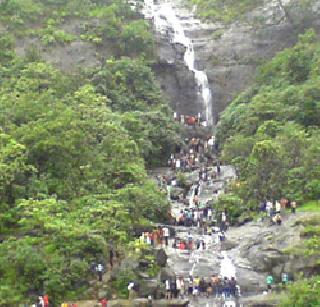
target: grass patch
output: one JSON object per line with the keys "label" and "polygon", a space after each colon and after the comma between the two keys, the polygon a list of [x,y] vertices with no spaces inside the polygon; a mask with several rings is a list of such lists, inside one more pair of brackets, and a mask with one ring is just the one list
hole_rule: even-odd
{"label": "grass patch", "polygon": [[303,205],[297,209],[300,212],[320,212],[320,201],[314,200],[316,201],[310,201]]}

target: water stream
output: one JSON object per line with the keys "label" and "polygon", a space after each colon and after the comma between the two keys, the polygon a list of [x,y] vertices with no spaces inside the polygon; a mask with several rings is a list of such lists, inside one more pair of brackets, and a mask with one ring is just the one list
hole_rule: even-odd
{"label": "water stream", "polygon": [[171,44],[182,44],[185,48],[184,61],[189,70],[193,72],[197,83],[198,96],[202,101],[204,114],[201,115],[205,117],[207,127],[213,125],[212,95],[206,72],[196,69],[195,64],[195,53],[192,40],[185,34],[185,30],[183,26],[183,19],[179,18],[179,10],[174,6],[172,2],[166,2],[155,4],[153,0],[145,0],[144,5],[143,13],[146,19],[151,19],[156,30],[163,35],[171,35]]}

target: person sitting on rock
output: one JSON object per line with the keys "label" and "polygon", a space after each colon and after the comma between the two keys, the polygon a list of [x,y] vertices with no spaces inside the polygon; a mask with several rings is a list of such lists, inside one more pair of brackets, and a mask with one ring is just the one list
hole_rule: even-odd
{"label": "person sitting on rock", "polygon": [[276,222],[278,226],[280,226],[282,222],[282,219],[280,214],[277,214],[276,217]]}

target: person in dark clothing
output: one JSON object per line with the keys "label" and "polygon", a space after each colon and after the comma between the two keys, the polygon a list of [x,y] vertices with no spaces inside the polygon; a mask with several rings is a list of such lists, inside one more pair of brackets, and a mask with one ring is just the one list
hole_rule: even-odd
{"label": "person in dark clothing", "polygon": [[220,161],[217,161],[217,174],[220,175],[221,173],[221,166]]}
{"label": "person in dark clothing", "polygon": [[231,277],[231,278],[229,282],[230,293],[234,298],[236,295],[236,281],[234,277]]}
{"label": "person in dark clothing", "polygon": [[203,277],[200,279],[199,288],[200,295],[201,295],[207,292],[206,291],[207,286],[206,288],[206,283]]}
{"label": "person in dark clothing", "polygon": [[114,253],[112,249],[113,248],[110,248],[109,255],[109,259],[110,267],[113,268],[113,263]]}
{"label": "person in dark clothing", "polygon": [[170,289],[172,297],[173,298],[177,298],[177,288],[176,281],[175,279],[171,279],[170,284]]}

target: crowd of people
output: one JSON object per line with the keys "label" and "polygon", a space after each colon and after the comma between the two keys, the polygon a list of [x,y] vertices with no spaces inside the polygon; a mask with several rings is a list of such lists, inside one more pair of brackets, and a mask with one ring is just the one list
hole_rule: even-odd
{"label": "crowd of people", "polygon": [[174,298],[184,299],[189,297],[193,297],[195,299],[199,297],[216,298],[224,298],[224,299],[232,297],[234,298],[239,295],[239,288],[236,281],[234,277],[229,278],[216,275],[207,278],[196,276],[194,277],[190,275],[186,279],[182,276],[175,278],[170,278],[165,281],[166,295],[166,299],[176,299]]}
{"label": "crowd of people", "polygon": [[295,201],[291,201],[287,199],[282,198],[281,200],[272,202],[270,201],[266,201],[262,202],[261,207],[262,208],[260,208],[262,212],[265,212],[266,216],[269,220],[271,225],[276,225],[280,226],[282,224],[283,218],[283,213],[287,210],[285,209],[290,209],[292,214],[295,214],[296,212],[297,205]]}
{"label": "crowd of people", "polygon": [[182,125],[191,126],[198,126],[207,127],[207,122],[199,112],[197,115],[188,115],[180,114],[179,116],[177,112],[174,112],[173,116],[175,121],[176,121],[182,124]]}
{"label": "crowd of people", "polygon": [[209,155],[204,155],[205,152],[212,153],[216,149],[215,140],[213,136],[209,136],[205,139],[197,138],[185,139],[184,144],[177,144],[176,147],[175,153],[172,153],[168,161],[168,166],[174,171],[189,171],[194,170],[199,168],[201,164],[210,165],[212,161],[212,157]]}

